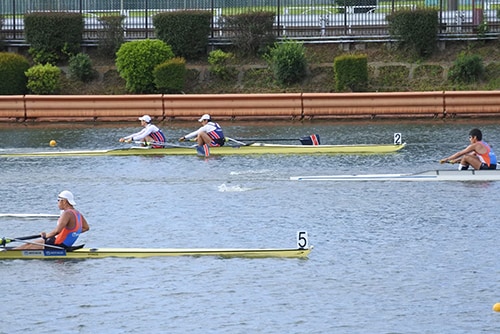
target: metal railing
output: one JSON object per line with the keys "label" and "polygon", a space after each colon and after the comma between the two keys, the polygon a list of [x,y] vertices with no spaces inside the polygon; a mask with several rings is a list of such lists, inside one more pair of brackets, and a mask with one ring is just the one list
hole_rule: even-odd
{"label": "metal railing", "polygon": [[[500,30],[500,21],[499,16],[500,0],[329,0],[1,0],[0,5],[0,14],[3,18],[1,33],[3,39],[10,43],[24,43],[24,14],[32,12],[47,11],[69,11],[83,13],[85,22],[84,42],[89,44],[97,39],[100,31],[104,29],[99,17],[115,14],[124,16],[124,33],[126,39],[155,38],[153,17],[160,12],[182,10],[206,10],[213,13],[211,39],[212,43],[222,43],[228,39],[228,33],[224,28],[224,16],[250,11],[261,10],[272,11],[276,13],[274,29],[277,37],[303,40],[330,41],[341,41],[351,38],[373,40],[389,38],[387,15],[401,9],[434,8],[439,11],[440,38],[446,39],[459,38],[474,38],[496,37]],[[487,26],[487,34],[478,34],[479,25]]]}

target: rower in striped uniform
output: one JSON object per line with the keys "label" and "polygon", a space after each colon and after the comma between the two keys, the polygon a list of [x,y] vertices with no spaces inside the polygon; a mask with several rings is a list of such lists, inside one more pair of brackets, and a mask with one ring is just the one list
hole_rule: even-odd
{"label": "rower in striped uniform", "polygon": [[210,114],[204,114],[198,121],[203,124],[199,129],[188,134],[180,138],[179,141],[183,141],[187,139],[195,138],[198,146],[198,151],[204,155],[209,157],[209,147],[214,147],[223,146],[225,142],[225,137],[222,129],[218,123],[212,121]]}
{"label": "rower in striped uniform", "polygon": [[151,124],[152,120],[148,114],[143,116],[139,118],[144,129],[138,132],[128,136],[119,139],[120,142],[143,141],[146,146],[150,144],[152,148],[163,148],[166,141],[166,138],[162,131],[155,125]]}

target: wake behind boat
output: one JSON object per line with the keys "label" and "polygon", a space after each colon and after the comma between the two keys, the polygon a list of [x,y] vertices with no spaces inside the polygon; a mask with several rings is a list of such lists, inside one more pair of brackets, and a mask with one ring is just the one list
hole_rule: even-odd
{"label": "wake behind boat", "polygon": [[341,175],[330,175],[308,176],[294,176],[290,177],[290,180],[297,181],[500,181],[500,170],[465,170],[461,171],[455,170],[430,170],[418,173],[398,174],[363,174]]}
{"label": "wake behind boat", "polygon": [[[274,154],[284,155],[321,154],[381,154],[397,152],[403,148],[407,144],[372,144],[350,145],[296,145],[257,143],[252,143],[247,145],[227,145],[220,147],[210,147],[210,155],[251,155]],[[184,146],[177,145],[175,146],[162,148],[136,147],[118,149],[102,150],[61,150],[24,152],[6,153],[0,154],[0,158],[35,157],[80,157],[103,156],[149,156],[176,155],[198,155],[197,150],[191,146]]]}

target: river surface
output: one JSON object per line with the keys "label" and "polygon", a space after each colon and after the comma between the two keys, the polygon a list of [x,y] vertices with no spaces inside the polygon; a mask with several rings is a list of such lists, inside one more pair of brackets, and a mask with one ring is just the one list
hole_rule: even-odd
{"label": "river surface", "polygon": [[[325,144],[392,143],[394,133],[401,133],[408,144],[401,152],[386,155],[232,156],[204,158],[193,156],[148,157],[21,158],[0,160],[0,213],[57,213],[57,194],[64,189],[71,190],[92,228],[78,239],[90,247],[266,248],[296,247],[296,231],[307,231],[313,250],[308,259],[224,259],[213,257],[123,259],[113,258],[72,261],[10,260],[1,261],[0,287],[3,297],[0,305],[1,333],[31,332],[40,333],[373,333],[494,333],[500,328],[500,314],[492,311],[493,304],[500,302],[498,249],[500,228],[500,182],[290,182],[289,176],[353,173],[394,173],[457,168],[451,165],[439,165],[437,161],[467,146],[469,129],[480,127],[487,141],[497,148],[500,143],[500,122],[491,121],[436,121],[422,122],[307,122],[303,124],[223,123],[227,136],[242,138],[297,138],[317,132]],[[139,129],[139,123],[114,126],[5,126],[1,127],[0,152],[59,149],[97,149],[123,147],[116,139]],[[0,237],[19,237],[53,229],[56,220],[1,218]],[[162,125],[168,138],[178,138],[196,128],[196,123]],[[59,143],[55,149],[47,145],[52,138]]]}

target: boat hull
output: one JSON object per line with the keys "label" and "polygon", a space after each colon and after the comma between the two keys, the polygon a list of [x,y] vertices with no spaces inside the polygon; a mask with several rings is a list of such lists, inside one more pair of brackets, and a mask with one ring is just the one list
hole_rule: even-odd
{"label": "boat hull", "polygon": [[[273,144],[256,143],[246,146],[234,146],[210,147],[210,155],[251,155],[274,154],[284,155],[333,154],[380,154],[397,152],[405,146],[405,144],[397,145],[387,144],[375,145],[377,144],[355,145],[287,145]],[[28,152],[8,153],[0,154],[1,158],[30,157],[47,157],[70,156],[80,157],[93,156],[145,156],[149,155],[153,156],[172,155],[197,155],[196,149],[192,147],[175,147],[155,149],[137,147],[121,149],[103,150],[59,151],[58,150],[41,152]]]}
{"label": "boat hull", "polygon": [[417,182],[440,181],[500,181],[500,170],[467,170],[463,171],[453,170],[431,170],[426,172],[407,174],[377,174],[343,175],[332,175],[310,176],[294,176],[290,177],[290,180],[297,181],[408,181]]}
{"label": "boat hull", "polygon": [[304,258],[308,256],[313,247],[306,249],[173,249],[153,248],[149,249],[139,248],[82,248],[72,251],[68,251],[56,249],[36,250],[30,250],[0,249],[0,259],[78,259],[101,258],[113,257],[126,258],[165,257],[191,256],[195,257],[204,256],[211,256],[227,258],[233,257],[248,258]]}

